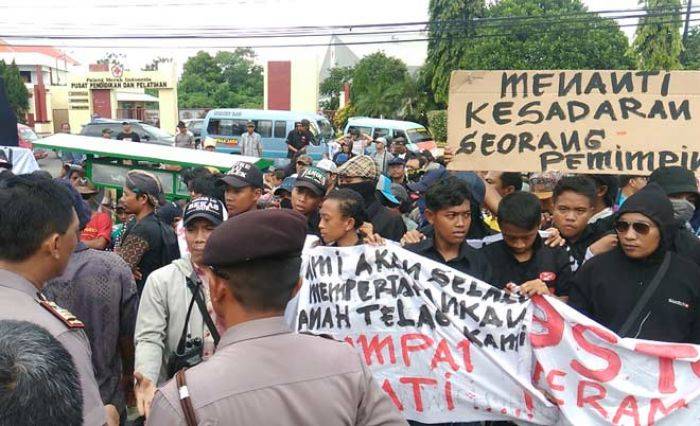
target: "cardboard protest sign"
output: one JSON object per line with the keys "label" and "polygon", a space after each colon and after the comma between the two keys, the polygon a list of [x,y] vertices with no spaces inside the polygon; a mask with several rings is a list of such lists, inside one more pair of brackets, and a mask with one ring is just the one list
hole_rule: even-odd
{"label": "cardboard protest sign", "polygon": [[655,71],[454,71],[451,78],[448,113],[448,143],[457,153],[449,168],[458,170],[530,171],[537,172],[552,170],[581,173],[628,174],[647,174],[659,167],[676,165],[695,171],[700,167],[700,72],[690,71],[663,72]]}
{"label": "cardboard protest sign", "polygon": [[[304,282],[291,313],[296,331],[330,335],[355,347],[371,369],[375,379],[406,418],[426,423],[490,420],[510,420],[520,424],[563,425],[681,425],[700,424],[700,346],[624,339],[553,298],[538,297],[528,300],[504,292],[450,268],[392,245],[379,247],[361,246],[346,248],[318,247],[305,250],[302,271]],[[546,392],[556,405],[549,402],[542,391]]]}

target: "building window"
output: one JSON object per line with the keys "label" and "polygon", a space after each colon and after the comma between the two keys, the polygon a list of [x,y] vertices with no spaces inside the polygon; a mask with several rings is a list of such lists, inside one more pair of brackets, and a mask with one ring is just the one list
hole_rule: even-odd
{"label": "building window", "polygon": [[21,77],[24,83],[32,83],[31,75],[31,71],[19,71]]}

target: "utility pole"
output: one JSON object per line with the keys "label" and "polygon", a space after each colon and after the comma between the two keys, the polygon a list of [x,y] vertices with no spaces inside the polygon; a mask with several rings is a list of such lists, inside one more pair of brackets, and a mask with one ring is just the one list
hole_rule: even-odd
{"label": "utility pole", "polygon": [[692,5],[692,0],[687,0],[687,5],[686,16],[683,34],[682,39],[682,44],[683,48],[680,59],[681,63],[683,63],[685,56],[687,39],[689,31],[689,24]]}

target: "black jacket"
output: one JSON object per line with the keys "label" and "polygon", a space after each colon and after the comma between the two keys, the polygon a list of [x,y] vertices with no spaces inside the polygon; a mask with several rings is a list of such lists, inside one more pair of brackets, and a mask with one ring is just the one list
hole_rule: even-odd
{"label": "black jacket", "polygon": [[460,253],[458,257],[447,262],[434,246],[434,242],[432,238],[426,238],[418,243],[405,246],[404,248],[419,255],[443,264],[487,283],[491,284],[493,277],[493,272],[490,264],[482,252],[470,247],[465,241],[460,248]]}
{"label": "black jacket", "polygon": [[[642,261],[635,261],[625,256],[619,247],[612,251],[596,256],[584,264],[574,277],[570,294],[569,304],[586,315],[616,332],[620,330],[645,288],[653,278],[661,263],[661,258]],[[672,259],[669,269],[649,303],[635,326],[627,337],[633,337],[670,342],[700,344],[700,267],[672,252]]]}
{"label": "black jacket", "polygon": [[569,302],[575,308],[614,331],[619,332],[647,286],[656,274],[667,251],[671,253],[670,267],[663,277],[658,288],[626,337],[631,337],[680,343],[700,343],[700,267],[672,251],[677,229],[673,216],[673,209],[666,196],[658,185],[651,183],[626,201],[617,216],[634,212],[643,214],[657,225],[661,233],[661,241],[657,250],[650,256],[644,259],[635,259],[627,257],[621,248],[599,255],[585,263],[574,277]]}
{"label": "black jacket", "polygon": [[549,287],[554,289],[554,293],[558,296],[568,296],[570,281],[572,276],[571,261],[567,252],[562,248],[554,248],[546,246],[538,235],[535,243],[533,256],[529,261],[519,262],[503,240],[486,245],[481,249],[488,260],[489,264],[493,266],[493,278],[490,284],[499,288],[503,288],[509,283],[520,285],[530,280],[541,279],[546,282]]}
{"label": "black jacket", "polygon": [[405,224],[400,214],[389,209],[381,204],[379,200],[374,199],[372,202],[366,209],[367,214],[373,226],[375,233],[387,239],[399,242],[407,230]]}

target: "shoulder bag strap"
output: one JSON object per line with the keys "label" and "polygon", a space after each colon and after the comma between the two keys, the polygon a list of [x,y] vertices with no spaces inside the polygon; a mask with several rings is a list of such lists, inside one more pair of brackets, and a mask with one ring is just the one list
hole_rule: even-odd
{"label": "shoulder bag strap", "polygon": [[189,426],[197,426],[197,420],[194,408],[192,404],[186,380],[185,369],[181,369],[175,374],[178,395],[185,419],[186,425]]}
{"label": "shoulder bag strap", "polygon": [[177,347],[176,353],[182,354],[185,346],[187,335],[188,326],[195,299],[194,294],[188,306],[186,319],[183,328]]}
{"label": "shoulder bag strap", "polygon": [[648,304],[649,301],[658,288],[660,283],[667,271],[669,267],[671,259],[671,252],[667,251],[661,265],[653,278],[634,307],[632,311],[618,333],[622,337],[626,337],[632,328],[637,322],[642,312]]}
{"label": "shoulder bag strap", "polygon": [[217,346],[220,340],[220,336],[216,327],[209,313],[199,288],[201,284],[199,280],[195,277],[187,277],[188,285],[193,294],[193,298],[196,302],[202,316],[203,320],[208,328],[216,346]]}

